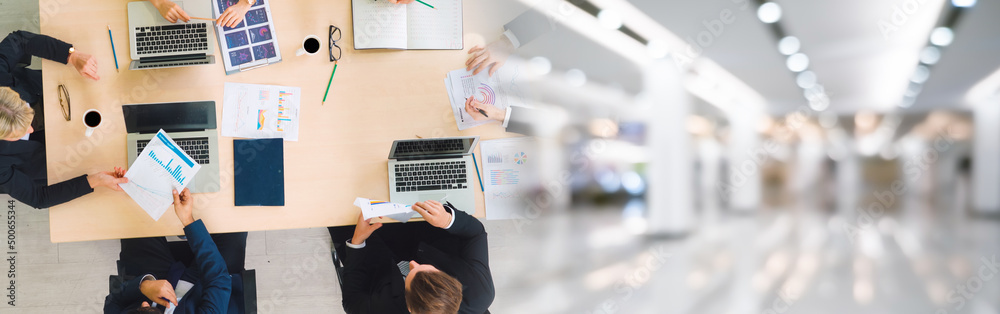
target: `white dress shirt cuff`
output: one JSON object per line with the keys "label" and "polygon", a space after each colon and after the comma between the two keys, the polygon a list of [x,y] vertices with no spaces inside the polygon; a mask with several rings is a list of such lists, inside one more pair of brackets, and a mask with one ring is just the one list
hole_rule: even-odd
{"label": "white dress shirt cuff", "polygon": [[508,38],[508,39],[512,44],[515,49],[519,48],[520,47],[520,43],[516,36],[512,31],[508,29],[502,34]]}
{"label": "white dress shirt cuff", "polygon": [[152,280],[154,281],[157,279],[151,274],[145,274],[140,281],[140,283],[148,280]]}
{"label": "white dress shirt cuff", "polygon": [[356,245],[351,243],[351,240],[347,240],[346,243],[347,246],[354,249],[361,249],[365,247],[366,245],[366,241],[361,243],[361,244]]}
{"label": "white dress shirt cuff", "polygon": [[455,220],[455,217],[456,215],[453,211],[451,214],[451,221],[448,226],[443,229],[450,229],[450,227],[454,224]]}

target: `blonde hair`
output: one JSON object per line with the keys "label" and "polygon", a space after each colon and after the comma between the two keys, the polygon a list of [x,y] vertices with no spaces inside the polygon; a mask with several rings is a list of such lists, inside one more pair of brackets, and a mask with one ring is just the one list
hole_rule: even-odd
{"label": "blonde hair", "polygon": [[24,102],[20,97],[18,93],[8,87],[0,87],[0,138],[4,139],[23,135],[30,126],[35,113],[33,109]]}

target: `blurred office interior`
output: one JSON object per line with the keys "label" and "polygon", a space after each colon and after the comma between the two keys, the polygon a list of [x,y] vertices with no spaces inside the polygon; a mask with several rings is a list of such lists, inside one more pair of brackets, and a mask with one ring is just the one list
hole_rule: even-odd
{"label": "blurred office interior", "polygon": [[[1000,236],[1000,2],[968,0],[850,0],[842,1],[730,0],[521,0],[509,2],[548,16],[555,30],[518,49],[514,56],[531,88],[531,104],[550,110],[536,133],[543,153],[537,165],[540,179],[527,196],[523,215],[508,222],[509,231],[493,235],[495,268],[503,268],[506,278],[497,278],[499,313],[1000,313],[1000,281],[996,261]],[[496,258],[497,253],[520,258]]]}

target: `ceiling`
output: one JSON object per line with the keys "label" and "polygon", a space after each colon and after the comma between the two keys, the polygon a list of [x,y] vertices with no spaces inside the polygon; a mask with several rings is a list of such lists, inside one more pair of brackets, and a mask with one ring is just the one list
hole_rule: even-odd
{"label": "ceiling", "polygon": [[[880,20],[891,24],[895,9],[907,1],[878,0],[801,1],[775,0],[783,9],[782,19],[778,22],[787,34],[798,37],[802,43],[801,51],[810,57],[810,70],[814,71],[831,99],[830,111],[848,113],[863,109],[882,111],[893,110],[902,97],[910,77],[918,63],[918,55],[948,1],[942,0],[926,0],[911,14],[899,11],[907,20],[886,36],[879,28]],[[777,41],[769,26],[757,20],[755,4],[744,9],[742,0],[628,0],[636,7],[678,36],[696,42],[700,33],[705,44],[706,23],[718,18],[725,9],[734,12],[736,21],[728,25],[704,47],[702,55],[716,62],[764,96],[769,102],[768,110],[774,115],[789,112],[807,104],[802,91],[795,83],[795,75],[785,67],[785,57],[777,51]],[[1000,11],[1000,2],[983,0],[966,13],[955,29],[956,37],[952,45],[945,49],[941,60],[932,70],[931,75],[916,103],[907,110],[920,111],[941,108],[960,108],[964,106],[965,91],[1000,67]]]}

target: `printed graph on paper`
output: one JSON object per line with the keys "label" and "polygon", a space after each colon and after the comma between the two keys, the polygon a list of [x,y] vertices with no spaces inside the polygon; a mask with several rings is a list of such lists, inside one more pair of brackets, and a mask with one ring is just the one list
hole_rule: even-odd
{"label": "printed graph on paper", "polygon": [[301,89],[296,87],[232,83],[225,83],[222,131],[222,136],[252,138],[282,138],[287,141],[297,141],[299,132],[300,102]]}

